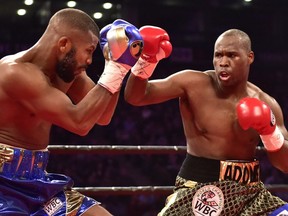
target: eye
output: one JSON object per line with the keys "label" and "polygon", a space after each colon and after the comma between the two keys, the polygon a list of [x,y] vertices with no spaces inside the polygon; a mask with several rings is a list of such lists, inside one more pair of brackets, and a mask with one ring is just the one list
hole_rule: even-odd
{"label": "eye", "polygon": [[229,56],[231,58],[235,58],[236,56],[236,54],[234,53],[230,53]]}
{"label": "eye", "polygon": [[215,53],[214,56],[215,58],[219,58],[223,56],[219,53]]}
{"label": "eye", "polygon": [[92,54],[94,50],[92,49],[87,49],[87,53]]}

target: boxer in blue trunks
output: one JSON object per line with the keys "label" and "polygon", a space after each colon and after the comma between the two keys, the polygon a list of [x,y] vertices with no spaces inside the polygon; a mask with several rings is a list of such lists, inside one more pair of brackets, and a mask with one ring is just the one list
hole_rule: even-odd
{"label": "boxer in blue trunks", "polygon": [[[18,216],[22,215],[43,216],[69,216],[82,215],[107,216],[111,214],[94,199],[87,197],[72,189],[73,183],[71,178],[64,175],[46,172],[46,168],[49,157],[48,145],[51,126],[54,124],[76,134],[85,136],[95,124],[106,125],[110,122],[116,107],[123,78],[139,57],[142,50],[142,38],[137,28],[124,20],[118,20],[106,26],[100,31],[93,19],[81,10],[73,9],[62,9],[52,16],[44,33],[35,45],[28,49],[15,54],[3,57],[0,61],[0,108],[1,112],[0,119],[0,215]],[[86,69],[92,62],[92,56],[99,42],[105,57],[105,64],[104,71],[96,84],[86,73]]]}
{"label": "boxer in blue trunks", "polygon": [[163,30],[159,31],[146,27],[139,29],[144,41],[144,48],[141,56],[136,64],[132,68],[125,89],[125,100],[134,106],[143,106],[160,103],[173,99],[178,99],[187,145],[187,155],[176,178],[174,193],[167,198],[165,207],[159,212],[158,216],[186,216],[194,215],[233,216],[238,215],[245,216],[288,215],[288,204],[270,193],[264,186],[259,177],[259,165],[255,155],[257,145],[262,141],[272,164],[281,171],[288,173],[288,134],[284,123],[282,111],[277,101],[257,86],[248,81],[250,66],[254,60],[254,53],[251,48],[251,40],[246,33],[238,29],[230,29],[222,33],[217,39],[214,46],[213,64],[214,69],[206,71],[200,71],[187,69],[175,73],[163,79],[154,79],[149,80],[158,62],[162,59],[168,57],[171,51],[168,33]]}

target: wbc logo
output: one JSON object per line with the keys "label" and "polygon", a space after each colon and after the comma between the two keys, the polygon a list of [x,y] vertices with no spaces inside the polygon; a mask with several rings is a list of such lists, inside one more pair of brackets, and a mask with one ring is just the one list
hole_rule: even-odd
{"label": "wbc logo", "polygon": [[192,201],[192,205],[193,213],[197,216],[219,216],[224,206],[224,196],[221,190],[217,187],[213,185],[206,185],[198,190],[195,194]]}
{"label": "wbc logo", "polygon": [[56,197],[52,199],[44,206],[43,210],[46,212],[48,216],[53,216],[63,205],[62,201],[57,197]]}

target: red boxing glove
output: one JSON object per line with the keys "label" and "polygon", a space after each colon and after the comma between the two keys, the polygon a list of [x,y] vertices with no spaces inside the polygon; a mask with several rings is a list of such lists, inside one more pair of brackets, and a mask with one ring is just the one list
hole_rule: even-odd
{"label": "red boxing glove", "polygon": [[236,107],[238,119],[240,125],[242,129],[246,130],[250,128],[254,129],[259,133],[263,143],[266,149],[270,151],[275,151],[280,149],[284,143],[284,137],[277,126],[275,117],[272,111],[268,105],[261,101],[255,98],[246,97],[240,100]]}
{"label": "red boxing glove", "polygon": [[158,27],[152,26],[145,26],[139,29],[139,30],[144,42],[144,46],[142,52],[142,58],[143,58],[150,62],[155,63],[161,60],[161,59],[169,57],[172,51],[172,46],[169,40],[170,40],[168,33],[164,30]]}
{"label": "red boxing glove", "polygon": [[263,102],[255,98],[244,98],[239,101],[239,102],[237,106],[237,113],[240,126],[245,130],[249,129],[247,128],[252,128],[256,130],[259,134],[264,135],[271,134],[275,129],[276,125],[276,121],[274,115],[269,107]]}
{"label": "red boxing glove", "polygon": [[144,44],[141,57],[139,59],[136,64],[132,67],[131,72],[135,75],[143,79],[148,79],[152,74],[154,70],[158,63],[161,59],[169,57],[172,51],[172,47],[168,33],[163,29],[159,27],[153,26],[144,26],[139,29],[141,35],[143,39]]}

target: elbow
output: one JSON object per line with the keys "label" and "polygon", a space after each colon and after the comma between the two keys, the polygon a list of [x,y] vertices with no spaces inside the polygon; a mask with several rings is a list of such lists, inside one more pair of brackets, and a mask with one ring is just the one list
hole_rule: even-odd
{"label": "elbow", "polygon": [[288,163],[282,164],[284,163],[280,164],[273,164],[275,168],[276,168],[285,174],[288,174]]}
{"label": "elbow", "polygon": [[92,128],[93,127],[86,125],[88,124],[77,124],[77,125],[72,132],[80,136],[85,136],[89,133]]}
{"label": "elbow", "polygon": [[110,124],[111,120],[112,119],[110,119],[106,120],[98,121],[97,124],[101,126],[106,126]]}
{"label": "elbow", "polygon": [[135,101],[129,100],[124,100],[129,104],[135,106],[137,106],[137,103]]}
{"label": "elbow", "polygon": [[103,126],[107,126],[111,122],[113,115],[114,111],[113,113],[107,113],[98,118],[97,123],[98,125]]}
{"label": "elbow", "polygon": [[282,167],[280,170],[285,174],[288,174],[288,166],[284,166],[286,167]]}
{"label": "elbow", "polygon": [[128,96],[126,95],[124,95],[124,100],[129,104],[135,106],[139,106],[139,100],[136,99]]}
{"label": "elbow", "polygon": [[127,103],[131,104],[132,102],[131,98],[126,94],[124,94],[124,99]]}
{"label": "elbow", "polygon": [[84,137],[85,136],[89,133],[90,130],[77,130],[75,133],[80,136]]}
{"label": "elbow", "polygon": [[124,95],[124,99],[128,104],[135,105],[135,102],[133,102],[133,97],[131,97],[125,90]]}

